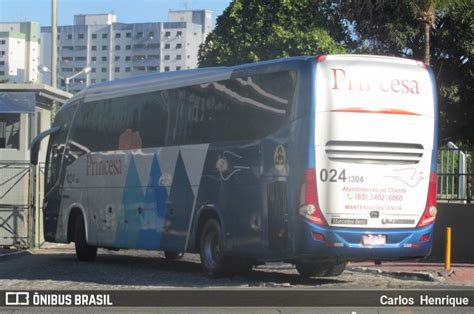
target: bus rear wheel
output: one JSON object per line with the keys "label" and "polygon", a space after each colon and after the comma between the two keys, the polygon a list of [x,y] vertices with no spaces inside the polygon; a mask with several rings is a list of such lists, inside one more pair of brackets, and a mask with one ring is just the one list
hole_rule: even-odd
{"label": "bus rear wheel", "polygon": [[183,258],[184,254],[185,253],[180,252],[164,251],[164,253],[166,260],[174,261],[175,260],[179,260]]}
{"label": "bus rear wheel", "polygon": [[305,278],[316,277],[333,277],[338,276],[344,272],[346,265],[346,263],[341,263],[337,264],[328,262],[300,262],[295,263],[296,268],[300,275]]}
{"label": "bus rear wheel", "polygon": [[78,215],[75,221],[74,238],[76,254],[79,261],[93,261],[96,259],[97,251],[97,247],[93,246],[87,244],[85,226],[84,219],[82,215]]}
{"label": "bus rear wheel", "polygon": [[214,278],[220,277],[226,275],[228,272],[228,267],[224,253],[224,238],[221,227],[218,221],[214,219],[210,219],[204,226],[201,233],[200,240],[200,257],[203,270],[209,277]]}
{"label": "bus rear wheel", "polygon": [[325,277],[335,277],[341,275],[344,271],[346,267],[347,263],[342,263],[338,264],[332,264],[331,267],[326,274]]}
{"label": "bus rear wheel", "polygon": [[305,278],[316,277],[323,277],[328,272],[329,268],[330,265],[326,263],[320,263],[301,261],[297,261],[295,264],[297,270],[300,275],[301,276]]}

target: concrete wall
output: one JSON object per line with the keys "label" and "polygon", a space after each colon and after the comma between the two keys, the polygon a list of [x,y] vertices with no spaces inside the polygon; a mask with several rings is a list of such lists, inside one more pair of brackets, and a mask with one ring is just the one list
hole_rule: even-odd
{"label": "concrete wall", "polygon": [[462,204],[438,203],[438,216],[436,220],[433,238],[433,249],[428,261],[433,261],[440,262],[444,261],[446,239],[446,227],[451,227],[452,231],[452,262],[462,263],[467,262],[474,263],[474,204]]}

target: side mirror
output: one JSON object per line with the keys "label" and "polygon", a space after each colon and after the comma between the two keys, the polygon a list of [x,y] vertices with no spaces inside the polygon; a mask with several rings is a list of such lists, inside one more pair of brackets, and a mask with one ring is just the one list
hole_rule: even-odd
{"label": "side mirror", "polygon": [[34,165],[38,165],[38,159],[40,144],[43,139],[49,135],[57,133],[60,129],[61,128],[60,126],[56,126],[38,134],[33,140],[31,144],[30,151],[30,163]]}

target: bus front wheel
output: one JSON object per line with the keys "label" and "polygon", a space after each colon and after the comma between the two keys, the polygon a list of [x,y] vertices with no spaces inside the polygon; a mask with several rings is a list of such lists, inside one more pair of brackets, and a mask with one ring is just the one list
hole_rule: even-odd
{"label": "bus front wheel", "polygon": [[227,274],[228,268],[226,263],[226,259],[224,255],[224,238],[221,227],[218,221],[214,219],[210,219],[204,226],[201,233],[200,240],[200,257],[203,270],[207,275],[213,278],[216,278]]}
{"label": "bus front wheel", "polygon": [[94,261],[96,257],[97,253],[97,247],[88,245],[87,242],[86,237],[85,224],[82,215],[76,217],[75,223],[74,238],[76,254],[79,261]]}

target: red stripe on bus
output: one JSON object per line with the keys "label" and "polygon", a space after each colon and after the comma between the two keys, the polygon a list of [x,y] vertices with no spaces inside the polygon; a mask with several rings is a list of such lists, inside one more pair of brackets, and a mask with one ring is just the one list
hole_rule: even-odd
{"label": "red stripe on bus", "polygon": [[366,108],[358,107],[355,107],[351,108],[347,108],[331,110],[333,112],[338,112],[359,113],[366,113],[387,114],[391,114],[410,115],[420,115],[420,114],[404,110],[391,108],[382,108],[378,109]]}

